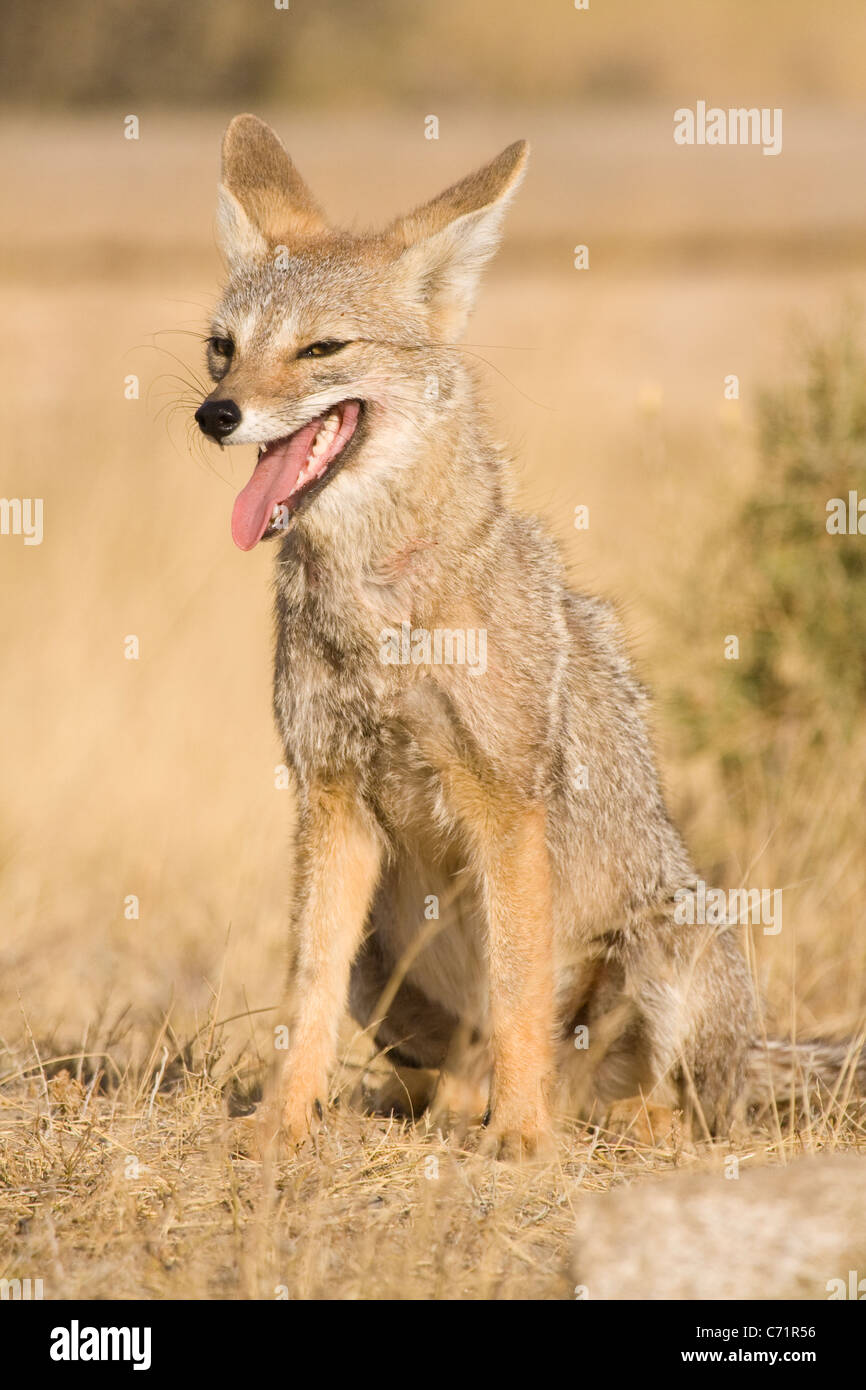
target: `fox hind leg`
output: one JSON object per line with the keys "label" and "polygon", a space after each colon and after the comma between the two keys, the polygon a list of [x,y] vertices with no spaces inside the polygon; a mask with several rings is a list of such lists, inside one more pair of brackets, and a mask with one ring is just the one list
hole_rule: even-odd
{"label": "fox hind leg", "polygon": [[[559,1049],[561,1100],[569,1110],[586,1113],[593,1104],[605,1110],[614,1102],[639,1095],[656,1104],[681,1108],[695,1133],[704,1137],[728,1131],[741,1103],[753,1020],[752,990],[746,963],[730,928],[682,927],[662,910],[608,936],[603,960],[597,962],[587,994],[581,1001]],[[588,1044],[583,1051],[574,1047],[574,1035],[583,1027]]]}

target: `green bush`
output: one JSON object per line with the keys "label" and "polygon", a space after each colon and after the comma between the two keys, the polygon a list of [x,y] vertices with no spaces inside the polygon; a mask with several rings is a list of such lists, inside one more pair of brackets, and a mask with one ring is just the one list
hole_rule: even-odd
{"label": "green bush", "polygon": [[[740,777],[757,757],[765,771],[781,772],[792,749],[835,747],[848,741],[866,712],[866,512],[862,518],[864,534],[828,533],[828,502],[837,497],[847,504],[850,491],[866,499],[866,351],[861,323],[852,317],[832,339],[806,344],[798,377],[783,388],[764,392],[758,405],[757,434],[760,469],[750,494],[738,504],[726,528],[729,544],[719,575],[720,591],[715,601],[724,615],[725,631],[740,636],[740,660],[709,663],[714,676],[708,686],[674,690],[672,697],[691,753],[702,750],[716,753],[724,773]],[[705,637],[702,613],[692,619],[695,650]]]}

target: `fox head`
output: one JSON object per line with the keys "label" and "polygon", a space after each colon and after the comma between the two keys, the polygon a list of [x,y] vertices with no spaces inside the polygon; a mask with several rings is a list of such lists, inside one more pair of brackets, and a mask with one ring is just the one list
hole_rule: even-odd
{"label": "fox head", "polygon": [[456,345],[470,311],[481,268],[497,247],[505,208],[522,178],[528,155],[526,142],[513,143],[490,163],[378,233],[356,235],[331,228],[274,132],[255,116],[242,114],[232,121],[224,137],[217,231],[229,277],[207,339],[207,366],[216,385],[195,414],[201,430],[220,444],[256,444],[260,453],[252,477],[235,502],[231,531],[237,546],[248,551],[264,537],[285,533],[302,513],[325,511],[332,522],[370,504],[371,495],[388,491],[430,444],[430,436],[460,399],[462,367]]}

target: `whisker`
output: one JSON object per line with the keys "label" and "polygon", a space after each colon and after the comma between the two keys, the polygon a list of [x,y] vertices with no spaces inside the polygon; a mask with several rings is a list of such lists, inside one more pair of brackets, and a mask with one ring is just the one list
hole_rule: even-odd
{"label": "whisker", "polygon": [[539,401],[521,388],[504,372],[480,353],[471,351],[465,344],[455,345],[457,350],[464,351],[489,367],[525,399],[544,411],[552,412],[557,408]]}
{"label": "whisker", "polygon": [[[504,372],[480,353],[476,352],[467,344],[447,344],[436,342],[406,343],[392,340],[366,339],[355,340],[373,345],[388,346],[407,351],[466,352],[489,367],[526,400],[544,411],[553,412],[557,407],[540,402],[520,387]],[[523,350],[518,345],[511,350]],[[489,345],[494,349],[498,345]]]}
{"label": "whisker", "polygon": [[[195,329],[176,327],[171,327],[153,331],[153,337],[169,334],[178,334],[193,337],[203,344],[207,341],[209,335],[200,331]],[[152,346],[147,344],[143,346]]]}
{"label": "whisker", "polygon": [[204,395],[208,394],[210,386],[201,380],[193,367],[176,354],[160,344],[152,343],[144,343],[131,350],[149,349],[163,354],[168,357],[186,374],[184,378],[189,386]]}

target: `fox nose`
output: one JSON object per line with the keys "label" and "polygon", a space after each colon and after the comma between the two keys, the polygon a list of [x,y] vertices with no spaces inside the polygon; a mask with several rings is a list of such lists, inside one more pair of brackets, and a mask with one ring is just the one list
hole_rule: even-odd
{"label": "fox nose", "polygon": [[205,400],[195,413],[195,419],[204,433],[219,442],[236,429],[242,418],[242,412],[234,400],[225,399],[215,401]]}

